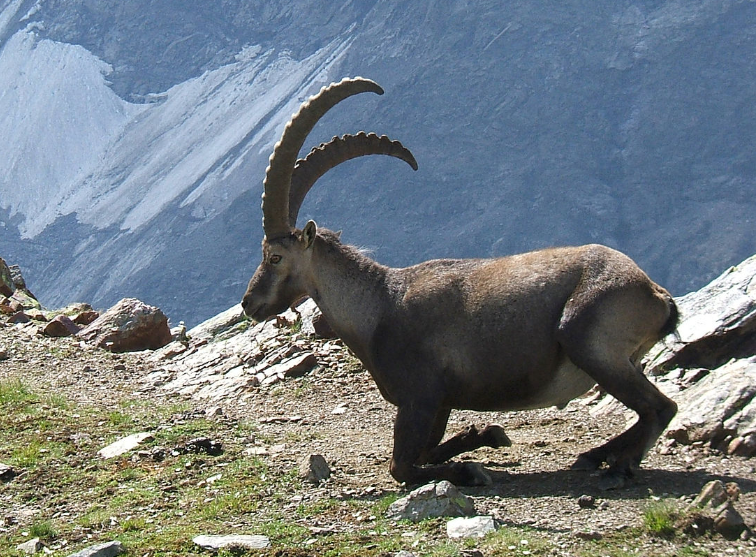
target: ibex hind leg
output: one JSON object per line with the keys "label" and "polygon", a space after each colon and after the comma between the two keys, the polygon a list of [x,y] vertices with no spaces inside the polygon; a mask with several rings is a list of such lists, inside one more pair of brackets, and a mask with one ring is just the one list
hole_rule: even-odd
{"label": "ibex hind leg", "polygon": [[[443,457],[436,449],[445,445],[436,446],[443,435],[449,414],[449,410],[440,410],[430,405],[424,406],[416,403],[410,406],[401,406],[397,412],[394,434],[394,448],[390,466],[391,475],[398,481],[413,485],[446,479],[456,485],[474,486],[491,484],[491,479],[487,472],[477,463],[438,463],[437,458]],[[446,453],[455,456],[448,450],[451,446],[447,444]],[[422,465],[426,463],[435,463],[428,465]]]}
{"label": "ibex hind leg", "polygon": [[609,469],[600,482],[602,488],[619,488],[630,477],[676,413],[676,404],[657,389],[643,374],[637,362],[650,342],[659,337],[670,315],[668,301],[646,285],[641,284],[635,289],[611,291],[599,296],[589,288],[582,292],[576,292],[564,310],[558,333],[558,340],[571,361],[589,375],[610,394],[639,415],[637,422],[629,429],[603,445],[582,454],[574,465],[576,469],[595,469],[607,462]]}
{"label": "ibex hind leg", "polygon": [[654,444],[676,413],[676,404],[657,389],[628,358],[623,361],[610,363],[593,363],[585,360],[579,365],[589,374],[610,394],[638,414],[638,420],[632,427],[606,443],[582,454],[574,464],[572,469],[597,469],[604,463],[609,464],[609,469],[602,477],[600,485],[603,489],[621,488],[639,466],[641,461],[647,452]]}

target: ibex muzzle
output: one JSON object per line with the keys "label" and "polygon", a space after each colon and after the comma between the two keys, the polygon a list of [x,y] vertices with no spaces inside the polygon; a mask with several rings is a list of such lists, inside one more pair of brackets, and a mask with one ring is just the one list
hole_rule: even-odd
{"label": "ibex muzzle", "polygon": [[511,443],[501,427],[470,428],[442,443],[451,409],[505,411],[564,405],[597,384],[638,414],[637,424],[608,442],[579,456],[573,468],[594,470],[606,463],[610,465],[601,482],[603,487],[621,487],[676,413],[676,405],[645,378],[638,364],[646,349],[676,326],[677,310],[670,294],[655,283],[628,257],[605,246],[591,245],[550,249],[495,259],[436,260],[401,269],[384,267],[341,241],[338,235],[309,221],[301,230],[296,228],[297,213],[308,190],[321,175],[346,160],[363,155],[384,154],[404,160],[414,169],[418,168],[412,154],[397,141],[365,133],[333,139],[297,161],[298,153],[316,122],[339,101],[361,92],[383,93],[380,87],[370,80],[355,77],[331,85],[304,103],[288,124],[271,157],[264,184],[263,208],[263,258],[241,302],[247,315],[260,321],[281,312],[305,294],[313,298],[333,329],[369,370],[383,396],[397,407],[391,473],[397,481],[414,484],[443,478],[458,484],[487,484],[489,477],[478,465],[446,462],[458,454],[483,446],[501,447]]}

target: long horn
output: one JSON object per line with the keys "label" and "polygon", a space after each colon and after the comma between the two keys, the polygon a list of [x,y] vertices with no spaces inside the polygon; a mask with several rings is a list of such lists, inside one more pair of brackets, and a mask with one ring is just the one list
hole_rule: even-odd
{"label": "long horn", "polygon": [[315,95],[302,104],[299,110],[288,122],[279,141],[270,157],[265,177],[262,204],[264,233],[268,239],[288,235],[291,231],[288,222],[289,206],[289,192],[293,170],[304,141],[320,118],[331,108],[343,100],[353,95],[364,92],[383,94],[382,88],[374,82],[364,78],[347,78],[323,88]]}
{"label": "long horn", "polygon": [[398,141],[393,141],[385,135],[381,136],[371,133],[360,132],[356,135],[345,135],[341,137],[335,137],[330,141],[312,149],[306,157],[297,161],[292,174],[289,201],[289,227],[295,228],[297,219],[302,202],[310,189],[318,179],[331,169],[346,161],[365,155],[386,155],[398,158],[408,163],[416,171],[418,167],[417,162],[411,152]]}

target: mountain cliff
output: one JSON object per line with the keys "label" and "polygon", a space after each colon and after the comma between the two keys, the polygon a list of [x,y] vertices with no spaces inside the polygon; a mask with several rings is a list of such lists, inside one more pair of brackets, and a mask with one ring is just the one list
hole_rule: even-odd
{"label": "mountain cliff", "polygon": [[420,167],[417,172],[382,156],[348,163],[324,177],[305,202],[299,218],[344,231],[343,240],[370,248],[383,264],[405,265],[434,257],[497,256],[550,245],[601,242],[623,250],[676,295],[695,289],[756,251],[754,182],[756,178],[756,3],[720,0],[592,2],[577,0],[547,6],[528,3],[357,1],[327,4],[310,0],[242,2],[0,0],[0,253],[25,268],[28,286],[47,307],[84,299],[101,308],[129,295],[159,306],[174,319],[196,324],[238,301],[259,259],[261,185],[267,158],[287,119],[304,98],[345,75],[364,75],[381,83],[387,94],[350,99],[328,114],[312,133],[311,144],[361,129],[388,134],[413,150]]}

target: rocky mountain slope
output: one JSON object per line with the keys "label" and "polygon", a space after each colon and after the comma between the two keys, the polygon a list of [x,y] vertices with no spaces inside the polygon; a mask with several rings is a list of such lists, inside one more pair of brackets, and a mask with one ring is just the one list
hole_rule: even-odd
{"label": "rocky mountain slope", "polygon": [[421,167],[416,174],[388,159],[354,161],[323,178],[303,207],[302,217],[345,232],[344,240],[371,248],[380,262],[403,266],[430,257],[500,255],[550,245],[599,241],[627,251],[658,281],[678,295],[698,288],[754,251],[755,107],[756,4],[730,0],[589,2],[574,0],[554,6],[461,1],[416,3],[358,0],[325,6],[308,0],[257,4],[233,0],[211,5],[193,2],[1,0],[0,17],[0,248],[6,258],[24,267],[30,287],[49,307],[83,299],[103,309],[126,295],[139,298],[194,326],[237,301],[259,258],[261,181],[269,153],[285,122],[302,99],[330,81],[357,74],[375,78],[387,91],[383,97],[347,100],[313,132],[313,144],[341,133],[367,129],[390,134],[412,149]]}

